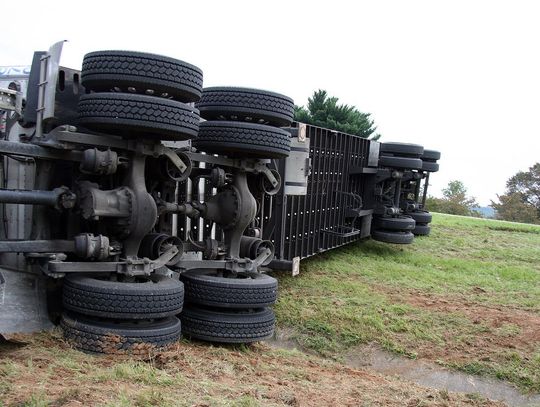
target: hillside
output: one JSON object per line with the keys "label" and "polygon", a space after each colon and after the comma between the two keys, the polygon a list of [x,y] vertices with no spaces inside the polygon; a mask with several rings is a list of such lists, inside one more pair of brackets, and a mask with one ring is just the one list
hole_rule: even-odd
{"label": "hillside", "polygon": [[300,278],[282,278],[281,283],[281,299],[277,307],[281,324],[295,327],[297,339],[305,346],[326,355],[338,354],[349,347],[374,341],[385,349],[415,358],[432,360],[468,372],[489,375],[512,382],[528,391],[540,392],[540,226],[447,215],[435,214],[431,237],[417,238],[411,246],[401,247],[369,241],[357,246],[350,246],[310,259],[304,263]]}
{"label": "hillside", "polygon": [[288,332],[288,341],[298,344],[305,352],[277,349],[266,344],[235,347],[222,347],[184,341],[164,352],[151,353],[139,360],[87,355],[71,349],[57,332],[18,337],[18,343],[0,343],[0,405],[56,406],[105,405],[173,405],[200,406],[315,405],[476,406],[501,405],[481,397],[425,388],[392,376],[384,376],[367,368],[352,368],[341,363],[354,351],[372,346],[421,361],[429,361],[455,369],[503,379],[530,392],[540,392],[540,227],[447,215],[434,215],[432,237],[417,239],[413,245],[400,247],[367,240],[303,261],[300,276],[293,278],[280,274],[280,300],[276,307],[280,332]]}

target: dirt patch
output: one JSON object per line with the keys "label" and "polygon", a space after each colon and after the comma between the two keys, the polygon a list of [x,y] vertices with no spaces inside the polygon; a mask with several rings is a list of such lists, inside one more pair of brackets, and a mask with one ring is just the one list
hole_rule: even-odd
{"label": "dirt patch", "polygon": [[13,345],[0,344],[0,377],[3,384],[0,390],[0,398],[5,405],[19,405],[37,397],[55,406],[98,405],[118,401],[119,394],[131,405],[187,405],[206,406],[236,403],[240,400],[250,400],[257,405],[284,406],[347,406],[370,405],[393,406],[502,406],[503,404],[457,394],[425,388],[394,378],[355,369],[310,355],[273,349],[261,343],[248,347],[218,347],[195,343],[179,343],[164,351],[152,352],[143,359],[91,356],[74,351],[56,334],[41,334],[36,336],[25,338],[26,345]]}
{"label": "dirt patch", "polygon": [[481,377],[447,369],[435,363],[422,360],[407,358],[385,351],[375,344],[371,344],[352,348],[343,356],[347,365],[354,368],[368,368],[378,373],[389,375],[396,375],[419,385],[448,391],[479,394],[490,399],[503,401],[512,406],[535,406],[540,405],[540,394],[523,394],[515,387],[505,382],[492,378]]}
{"label": "dirt patch", "polygon": [[[464,361],[474,357],[479,359],[488,358],[500,349],[533,352],[540,342],[540,315],[510,306],[499,306],[483,304],[472,300],[462,295],[440,296],[419,291],[412,291],[406,292],[401,291],[386,293],[392,301],[407,304],[415,307],[448,314],[455,313],[463,315],[475,324],[486,327],[481,333],[473,338],[468,338],[466,342],[453,341],[454,332],[448,332],[447,342],[444,349],[425,346],[418,349],[418,356],[436,360],[441,357],[448,358],[454,361]],[[472,294],[485,294],[484,290],[479,287],[475,287]]]}

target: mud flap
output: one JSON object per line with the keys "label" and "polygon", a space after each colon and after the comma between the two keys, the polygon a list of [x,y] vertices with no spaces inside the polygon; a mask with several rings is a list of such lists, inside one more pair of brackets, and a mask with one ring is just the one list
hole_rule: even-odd
{"label": "mud flap", "polygon": [[47,310],[46,291],[46,282],[44,277],[33,274],[1,268],[0,269],[0,335],[9,340],[11,334],[35,332],[50,329],[54,326],[49,319]]}

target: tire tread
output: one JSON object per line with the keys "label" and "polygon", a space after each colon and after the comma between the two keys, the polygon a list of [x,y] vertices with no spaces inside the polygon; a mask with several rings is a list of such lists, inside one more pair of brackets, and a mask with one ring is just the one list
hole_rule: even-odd
{"label": "tire tread", "polygon": [[143,91],[154,88],[163,93],[167,93],[183,102],[193,102],[198,100],[202,94],[203,74],[199,68],[183,61],[158,55],[145,53],[124,51],[97,51],[85,55],[82,66],[81,77],[81,83],[89,90],[103,91],[115,86],[125,87],[129,86],[142,87]]}
{"label": "tire tread", "polygon": [[200,124],[199,134],[197,139],[193,140],[193,145],[199,149],[212,153],[218,153],[229,152],[230,154],[252,156],[264,158],[282,158],[288,156],[290,151],[290,134],[284,130],[264,125],[245,123],[221,121],[208,121]]}

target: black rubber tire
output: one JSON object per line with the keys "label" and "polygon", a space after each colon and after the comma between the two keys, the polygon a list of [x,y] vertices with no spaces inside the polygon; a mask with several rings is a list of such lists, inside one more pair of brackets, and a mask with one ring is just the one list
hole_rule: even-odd
{"label": "black rubber tire", "polygon": [[192,141],[193,146],[200,150],[210,153],[215,153],[237,157],[272,158],[283,158],[288,156],[290,151],[290,135],[287,131],[265,125],[225,121],[208,121],[200,123],[200,128],[198,138]]}
{"label": "black rubber tire", "polygon": [[404,232],[391,231],[381,230],[371,230],[371,237],[375,240],[386,243],[401,244],[408,244],[412,243],[414,239],[414,235],[410,231]]}
{"label": "black rubber tire", "polygon": [[426,224],[417,224],[415,228],[412,232],[414,235],[421,236],[426,236],[430,234],[430,226],[429,226]]}
{"label": "black rubber tire", "polygon": [[381,155],[379,158],[379,167],[387,167],[401,169],[406,169],[417,170],[422,169],[423,162],[418,158],[398,157]]}
{"label": "black rubber tire", "polygon": [[434,162],[422,161],[422,171],[431,172],[435,172],[439,171],[439,164]]}
{"label": "black rubber tire", "polygon": [[421,158],[424,160],[430,161],[434,161],[432,162],[439,160],[441,156],[441,154],[439,151],[431,150],[427,150],[425,149],[423,154]]}
{"label": "black rubber tire", "polygon": [[197,109],[180,102],[150,96],[122,93],[94,93],[81,96],[78,103],[79,123],[91,129],[124,136],[148,137],[153,139],[178,141],[190,139],[197,136],[200,118]]}
{"label": "black rubber tire", "polygon": [[420,158],[424,152],[423,146],[414,144],[393,142],[389,142],[385,143],[380,143],[380,153],[389,153],[398,156],[410,157],[415,158]]}
{"label": "black rubber tire", "polygon": [[202,96],[203,74],[201,69],[186,62],[164,56],[146,53],[125,51],[97,51],[89,53],[84,56],[81,73],[81,83],[87,90],[98,91],[110,91],[114,89],[118,89],[123,92],[127,92],[129,88],[139,94],[146,94],[150,93],[155,96],[171,97],[182,102],[195,102]]}
{"label": "black rubber tire", "polygon": [[400,216],[396,217],[373,217],[373,226],[377,229],[382,229],[398,231],[410,231],[414,229],[416,224],[415,220],[411,217],[407,216]]}
{"label": "black rubber tire", "polygon": [[85,315],[109,318],[126,319],[141,319],[162,318],[179,314],[182,310],[184,299],[184,290],[183,283],[178,280],[164,276],[153,274],[144,282],[121,282],[98,279],[94,277],[79,275],[70,275],[65,278],[63,289],[63,306],[67,309]]}
{"label": "black rubber tire", "polygon": [[430,212],[426,211],[416,211],[412,212],[407,212],[406,215],[409,216],[415,220],[417,224],[426,224],[431,222],[432,220],[432,216]]}
{"label": "black rubber tire", "polygon": [[203,305],[224,308],[234,308],[238,309],[247,308],[261,308],[269,306],[275,303],[277,299],[278,287],[278,281],[274,278],[268,275],[254,272],[242,273],[245,278],[225,278],[218,276],[215,270],[196,270],[184,272],[179,276],[185,287],[185,299],[186,303]]}
{"label": "black rubber tire", "polygon": [[246,121],[258,124],[264,124],[281,127],[288,126],[292,123],[294,114],[294,103],[292,99],[282,94],[257,89],[228,87],[210,87],[203,90],[201,99],[196,106],[200,111],[202,117],[208,120],[223,120]]}
{"label": "black rubber tire", "polygon": [[180,316],[183,326],[183,334],[188,337],[211,342],[230,343],[250,343],[264,340],[273,336],[275,325],[275,316],[273,312],[270,308],[266,308],[250,311],[239,312],[208,310],[200,308],[190,307],[186,307]]}
{"label": "black rubber tire", "polygon": [[64,313],[60,323],[64,336],[75,348],[90,353],[113,354],[146,354],[153,349],[158,349],[176,342],[181,337],[181,322],[176,316],[153,321],[124,321],[118,322],[95,319],[74,314]]}

